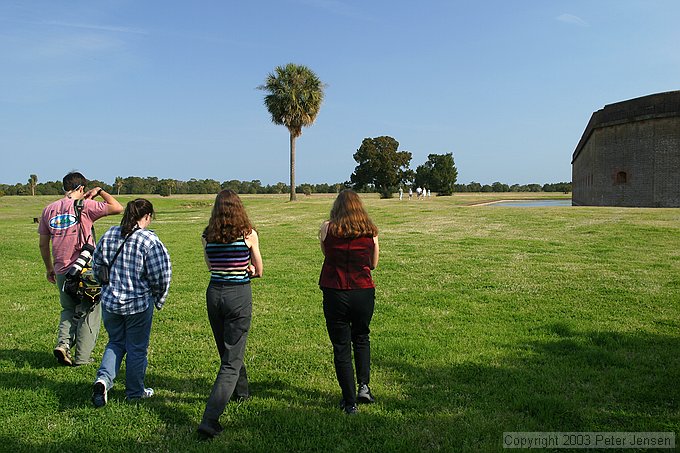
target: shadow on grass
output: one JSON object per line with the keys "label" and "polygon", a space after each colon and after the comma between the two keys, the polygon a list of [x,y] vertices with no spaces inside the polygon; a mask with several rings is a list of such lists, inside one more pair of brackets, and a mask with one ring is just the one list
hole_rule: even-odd
{"label": "shadow on grass", "polygon": [[49,351],[39,351],[10,349],[0,350],[0,362],[8,361],[13,363],[15,368],[24,368],[37,369],[62,367],[63,366],[58,364],[51,350]]}
{"label": "shadow on grass", "polygon": [[414,411],[445,411],[455,408],[475,411],[498,423],[499,435],[503,431],[653,431],[676,430],[680,427],[680,338],[642,333],[626,334],[611,332],[575,332],[567,324],[554,324],[547,327],[551,340],[512,345],[514,349],[492,365],[481,363],[464,363],[443,367],[422,367],[399,361],[376,359],[375,366],[389,368],[405,377],[402,383],[409,393],[385,405],[399,405]]}
{"label": "shadow on grass", "polygon": [[[141,414],[160,421],[154,429],[163,431],[144,439],[115,427],[120,439],[102,443],[100,434],[84,432],[81,440],[55,440],[37,443],[4,436],[0,439],[8,450],[75,451],[222,451],[227,448],[237,451],[378,451],[438,450],[443,451],[502,451],[501,439],[503,431],[680,431],[680,338],[644,333],[590,332],[575,331],[567,324],[557,323],[544,328],[540,340],[523,344],[511,342],[492,363],[470,362],[435,365],[408,359],[396,360],[384,357],[404,357],[397,351],[373,357],[373,368],[394,377],[391,383],[373,382],[374,391],[384,385],[401,389],[400,394],[382,395],[375,391],[378,402],[370,407],[362,407],[358,416],[346,417],[335,407],[337,395],[315,390],[293,380],[275,379],[252,382],[254,398],[244,403],[229,405],[222,420],[227,430],[208,444],[197,442],[194,431],[212,384],[208,379],[181,378],[151,373],[148,379],[163,382],[162,387],[175,392],[177,397],[148,401]],[[69,392],[80,390],[53,380],[41,378],[36,381],[29,369],[18,376],[16,372],[3,372],[1,386],[7,388],[8,377],[13,384],[26,379],[25,387],[44,386],[62,399],[70,400]],[[81,398],[74,404],[61,404],[65,409],[84,404]],[[0,359],[7,359],[7,353],[0,352]],[[36,364],[44,362],[38,356]]]}

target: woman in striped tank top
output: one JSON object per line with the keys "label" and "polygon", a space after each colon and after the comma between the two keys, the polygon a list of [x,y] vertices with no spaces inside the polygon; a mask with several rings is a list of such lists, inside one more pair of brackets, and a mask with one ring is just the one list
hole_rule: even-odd
{"label": "woman in striped tank top", "polygon": [[219,419],[232,395],[240,399],[248,398],[249,394],[246,370],[243,360],[248,332],[251,324],[252,308],[252,296],[250,279],[262,276],[263,266],[259,248],[258,236],[238,195],[233,190],[222,190],[216,197],[209,223],[203,234],[204,257],[211,275],[206,294],[208,316],[220,358],[221,364],[198,430],[199,435],[205,438],[211,438],[223,431]]}

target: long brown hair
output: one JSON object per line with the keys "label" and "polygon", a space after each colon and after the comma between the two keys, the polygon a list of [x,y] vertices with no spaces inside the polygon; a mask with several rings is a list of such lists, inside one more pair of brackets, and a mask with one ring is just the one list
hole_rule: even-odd
{"label": "long brown hair", "polygon": [[216,197],[211,216],[208,225],[205,229],[203,234],[207,242],[212,243],[227,243],[232,242],[240,237],[248,235],[253,229],[244,206],[237,193],[230,189],[225,189],[218,193]]}
{"label": "long brown hair", "polygon": [[332,207],[330,214],[330,218],[329,231],[333,236],[345,238],[372,237],[377,236],[379,230],[369,217],[358,194],[351,189],[345,189],[339,193]]}

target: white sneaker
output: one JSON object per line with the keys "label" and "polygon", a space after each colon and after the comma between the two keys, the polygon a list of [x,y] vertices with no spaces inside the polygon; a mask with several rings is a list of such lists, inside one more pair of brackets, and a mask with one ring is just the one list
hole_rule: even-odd
{"label": "white sneaker", "polygon": [[142,399],[146,399],[151,397],[154,395],[154,391],[153,388],[145,388],[141,397]]}
{"label": "white sneaker", "polygon": [[93,386],[92,401],[93,405],[97,408],[104,407],[107,403],[107,391],[106,384],[104,380],[100,378],[101,379],[97,379]]}

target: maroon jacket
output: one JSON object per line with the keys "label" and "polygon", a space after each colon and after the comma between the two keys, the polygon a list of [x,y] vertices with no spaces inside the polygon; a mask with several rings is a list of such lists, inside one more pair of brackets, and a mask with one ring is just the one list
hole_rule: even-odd
{"label": "maroon jacket", "polygon": [[346,290],[371,288],[375,287],[371,274],[370,265],[374,247],[373,237],[349,238],[339,238],[334,236],[329,232],[324,240],[325,257],[318,285],[323,288]]}

